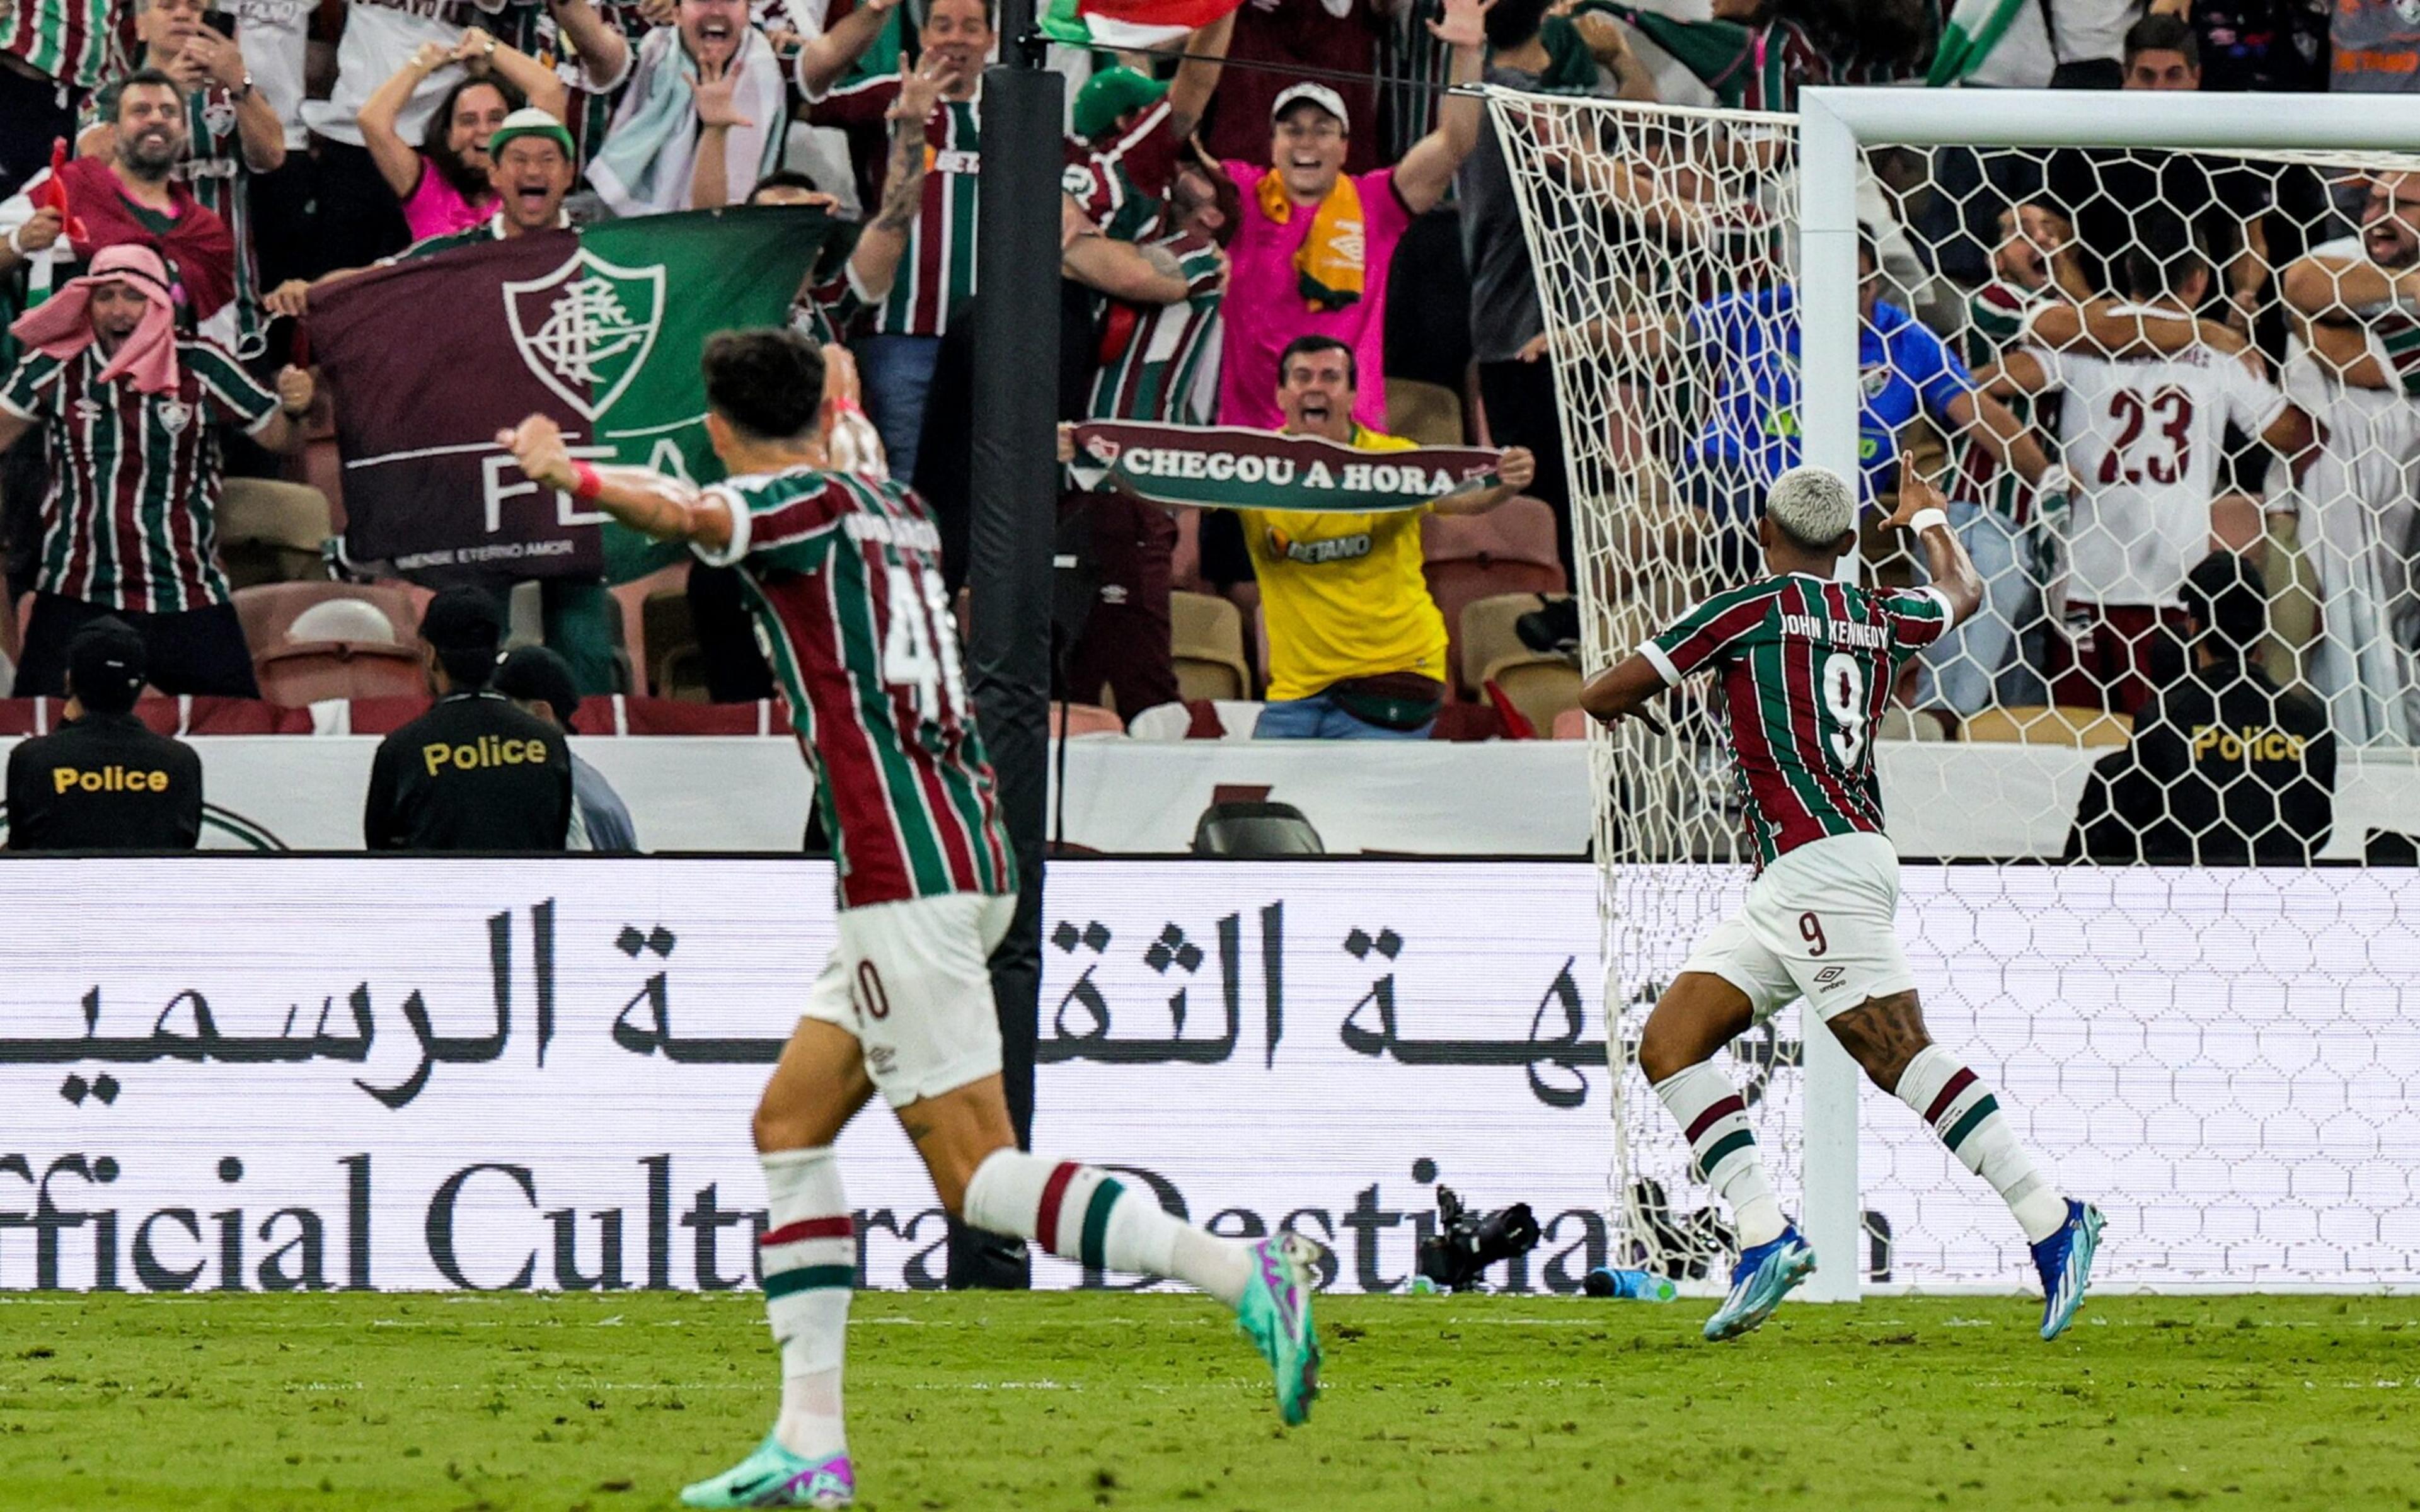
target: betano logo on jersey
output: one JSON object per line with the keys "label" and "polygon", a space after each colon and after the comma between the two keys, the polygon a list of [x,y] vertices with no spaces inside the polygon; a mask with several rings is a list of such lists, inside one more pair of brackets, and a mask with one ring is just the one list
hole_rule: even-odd
{"label": "betano logo on jersey", "polygon": [[2305,738],[2273,727],[2264,728],[2248,725],[2233,731],[2218,725],[2199,725],[2192,730],[2191,748],[2195,761],[2213,755],[2225,763],[2251,761],[2302,761],[2308,747]]}
{"label": "betano logo on jersey", "polygon": [[1298,564],[1317,565],[1364,558],[1371,554],[1374,545],[1372,533],[1366,532],[1321,540],[1296,541],[1281,529],[1270,527],[1265,535],[1272,555]]}

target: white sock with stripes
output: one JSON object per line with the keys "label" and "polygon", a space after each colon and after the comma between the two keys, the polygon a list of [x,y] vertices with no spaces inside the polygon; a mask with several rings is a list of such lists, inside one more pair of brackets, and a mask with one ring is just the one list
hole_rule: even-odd
{"label": "white sock with stripes", "polygon": [[768,1195],[768,1226],[758,1251],[768,1313],[782,1359],[783,1391],[774,1435],[783,1447],[814,1461],[846,1452],[842,1402],[842,1379],[847,1320],[858,1261],[856,1238],[833,1149],[827,1148],[760,1153]]}
{"label": "white sock with stripes", "polygon": [[1708,1061],[1685,1069],[1655,1084],[1652,1089],[1683,1131],[1702,1177],[1731,1210],[1741,1247],[1746,1249],[1777,1239],[1789,1225],[1768,1181],[1740,1096],[1729,1078]]}
{"label": "white sock with stripes", "polygon": [[1918,1114],[1965,1166],[1990,1182],[2007,1202],[2031,1242],[2038,1242],[2055,1233],[2067,1221],[2066,1202],[2037,1168],[1988,1086],[1940,1046],[1929,1045],[1911,1059],[1896,1089],[1896,1095]]}
{"label": "white sock with stripes", "polygon": [[1232,1308],[1238,1305],[1252,1273],[1248,1244],[1213,1236],[1163,1211],[1147,1190],[1128,1186],[1099,1168],[1002,1148],[985,1159],[967,1184],[964,1220],[980,1228],[1032,1240],[1055,1254],[1096,1269],[1176,1278],[1192,1284]]}

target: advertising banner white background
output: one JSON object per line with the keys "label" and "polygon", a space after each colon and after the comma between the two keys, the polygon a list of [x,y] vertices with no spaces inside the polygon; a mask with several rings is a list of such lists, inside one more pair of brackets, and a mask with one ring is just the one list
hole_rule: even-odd
{"label": "advertising banner white background", "polygon": [[[747,1138],[749,1109],[832,936],[830,869],[812,861],[204,858],[174,862],[11,859],[0,871],[13,949],[0,1014],[0,1287],[182,1288],[723,1287],[749,1283],[762,1188]],[[1335,1245],[1340,1288],[1385,1290],[1404,1281],[1443,1181],[1482,1208],[1529,1201],[1548,1231],[1515,1285],[1566,1290],[1607,1254],[1609,1105],[1593,871],[1580,864],[1094,862],[1054,865],[1046,907],[1038,1149],[1120,1165],[1192,1217],[1236,1235],[1291,1223]],[[2111,1214],[2110,1281],[2166,1285],[2420,1283],[2420,1030],[2409,998],[2420,972],[2420,893],[2409,872],[1910,868],[1900,914],[1935,1035],[1994,1083],[2058,1178]],[[1869,1090],[1863,1109],[1865,1204],[1890,1221],[1892,1281],[2015,1284],[2024,1252],[2006,1211],[1892,1100]],[[878,1105],[842,1142],[870,1286],[930,1287],[942,1276],[942,1224],[920,1167]],[[1633,1144],[1677,1170],[1680,1142],[1634,1078]],[[1787,1057],[1769,1076],[1729,1061],[1781,1128],[1798,1093]],[[1668,878],[1717,910],[1742,878],[1698,872]],[[1041,1261],[1041,1285],[1077,1285],[1075,1266]],[[1708,1199],[1685,1180],[1671,1195],[1683,1211]]]}
{"label": "advertising banner white background", "polygon": [[[1258,790],[1304,810],[1333,855],[1582,856],[1591,826],[1586,743],[1577,741],[1362,743],[1345,760],[1326,742],[1163,741],[1079,737],[1068,745],[1063,805],[1068,841],[1106,854],[1180,854],[1189,849],[1199,817],[1222,790]],[[786,737],[643,735],[582,737],[573,745],[625,797],[646,851],[797,851],[813,789],[794,741]],[[2096,750],[2034,746],[1885,742],[1876,747],[1893,842],[1904,857],[2056,856],[2062,848]],[[362,806],[376,740],[365,735],[198,737],[208,798],[290,850],[359,850]],[[2420,835],[2420,769],[2410,751],[2347,751],[2338,769],[2335,830],[2325,858],[2358,858],[2369,828]],[[236,848],[236,837],[206,827],[205,847]]]}

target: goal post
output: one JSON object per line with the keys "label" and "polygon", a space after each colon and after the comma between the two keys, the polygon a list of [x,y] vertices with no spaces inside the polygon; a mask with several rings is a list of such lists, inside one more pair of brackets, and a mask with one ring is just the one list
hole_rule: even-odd
{"label": "goal post", "polygon": [[[2113,92],[1816,87],[1803,92],[1798,102],[1800,341],[1805,457],[1851,478],[1859,470],[1858,169],[1862,152],[1874,147],[2029,148],[2131,147],[2239,152],[2420,153],[2420,102],[2391,96],[2298,95],[2289,107],[2257,109],[2247,96],[2157,91]],[[1861,1190],[1856,1177],[1858,1069],[1810,1016],[1807,1031],[1805,1228],[1820,1255],[1861,1251]],[[1809,1298],[1856,1300],[1863,1264],[1827,1268],[1809,1284]]]}
{"label": "goal post", "polygon": [[[1951,270],[1955,238],[1976,239],[1975,211],[2015,222],[2072,157],[2156,164],[2172,155],[2207,166],[2202,203],[2175,203],[2218,306],[2231,270],[2205,242],[2225,173],[2282,189],[2307,177],[2317,208],[2271,201],[2259,277],[2233,289],[2245,362],[2295,405],[2314,409],[2282,285],[2287,264],[2361,231],[2364,186],[2420,171],[2420,107],[2387,99],[1919,89],[1808,88],[1791,116],[1484,90],[1531,250],[1569,462],[1583,653],[1603,667],[1680,609],[1753,569],[1702,539],[1761,491],[1709,460],[1717,414],[1713,364],[1790,352],[1796,410],[1754,416],[1806,461],[1872,482],[1858,245],[1874,235],[1889,300],[1951,348],[1975,337],[2000,249]],[[1983,745],[1993,717],[2073,713],[2074,699],[2011,694],[2005,664],[1978,700],[1960,704],[1928,655],[1873,732],[1893,838],[1904,856],[1962,864],[1912,867],[1901,907],[1935,1033],[1998,1086],[2056,1177],[2084,1196],[2114,1195],[2110,1285],[2150,1289],[2401,1288],[2420,1284],[2420,1019],[2401,1010],[2420,968],[2420,887],[2355,869],[2055,865],[2109,729]],[[1737,908],[1748,871],[1726,777],[1730,736],[1702,689],[1682,688],[1663,708],[1669,732],[1590,732],[1615,1124],[1611,1203],[1625,1257],[1712,1286],[1730,1236],[1636,1063],[1639,1026],[1697,936]],[[2269,563],[2269,611],[2281,615],[2288,587],[2322,601],[2293,657],[2333,635],[2366,638],[2351,693],[2281,670],[2288,691],[2319,689],[2343,749],[2329,860],[2362,856],[2365,830],[2420,835],[2420,527],[2409,531],[2408,580],[2355,582],[2380,608],[2340,603],[2314,519],[2420,509],[2420,355],[2365,409],[2337,403],[2333,505],[2296,470],[2255,460],[2237,423],[2196,455],[2225,454],[2203,550]],[[2010,1289],[2023,1274],[2024,1244],[1994,1197],[1862,1073],[1811,1014],[1789,1013],[1727,1056],[1779,1192],[1823,1261],[1803,1296],[1843,1301],[1884,1288]],[[1943,164],[1969,148],[1980,160],[2022,162],[2032,189],[1954,189]],[[1944,436],[1925,455],[1902,434],[1888,465],[1948,482],[1974,454]],[[2082,455],[2046,398],[2020,422],[2054,462]],[[1861,573],[1903,584],[1919,566],[1869,529]],[[2045,591],[2031,608],[2032,659],[2076,621]],[[2370,343],[2420,354],[2420,302],[2406,301],[2412,335]],[[1992,365],[2030,340],[2029,312],[1997,346]],[[2249,544],[2226,536],[2221,513],[2249,507]],[[2090,298],[2134,275],[2112,252]],[[2278,524],[2299,503],[2304,539],[2276,549]],[[2071,260],[2050,297],[2086,298]],[[1719,326],[1745,319],[1764,329],[1734,347]],[[2069,572],[2020,555],[2015,577]],[[2389,548],[2407,528],[2366,524]],[[2373,718],[2361,701],[2411,711]]]}

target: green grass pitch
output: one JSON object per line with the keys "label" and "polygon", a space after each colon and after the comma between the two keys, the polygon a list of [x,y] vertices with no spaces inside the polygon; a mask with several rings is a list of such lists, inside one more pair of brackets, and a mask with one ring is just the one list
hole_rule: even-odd
{"label": "green grass pitch", "polygon": [[[2420,1506],[2420,1300],[2372,1298],[2094,1299],[2068,1338],[2044,1346],[2034,1335],[2039,1305],[2016,1298],[1870,1301],[1854,1308],[1796,1304],[1746,1341],[1710,1347],[1696,1336],[1708,1304],[1472,1298],[1323,1298],[1328,1387],[1308,1428],[1279,1428],[1265,1372],[1219,1311],[1188,1295],[946,1296],[872,1293],[856,1302],[847,1387],[863,1506],[870,1509],[1188,1508],[1308,1512],[1479,1507],[1570,1512],[1592,1508],[2203,1506],[2254,1509]],[[775,1399],[771,1346],[754,1296],[80,1298],[20,1293],[0,1300],[0,1505],[12,1509],[603,1509],[669,1507],[680,1483],[724,1468],[762,1434]]]}

